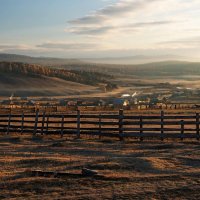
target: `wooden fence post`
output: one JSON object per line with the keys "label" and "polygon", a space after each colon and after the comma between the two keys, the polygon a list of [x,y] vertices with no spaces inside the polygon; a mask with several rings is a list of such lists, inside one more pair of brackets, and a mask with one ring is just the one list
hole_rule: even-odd
{"label": "wooden fence post", "polygon": [[99,139],[101,139],[102,135],[102,129],[101,131],[102,126],[101,121],[102,123],[102,118],[100,113],[99,116]]}
{"label": "wooden fence post", "polygon": [[64,115],[62,115],[61,128],[61,139],[63,136],[64,131],[63,133],[64,130],[64,118],[65,120]]}
{"label": "wooden fence post", "polygon": [[164,138],[164,111],[161,111],[161,139],[163,142]]}
{"label": "wooden fence post", "polygon": [[12,117],[11,111],[8,118],[8,121],[7,132],[7,136],[9,134],[11,121],[11,115]]}
{"label": "wooden fence post", "polygon": [[35,123],[33,135],[36,135],[37,131],[38,121],[39,110],[37,110],[36,113],[35,119]]}
{"label": "wooden fence post", "polygon": [[46,129],[45,133],[48,134],[49,122],[49,115],[47,116],[46,125]]}
{"label": "wooden fence post", "polygon": [[180,124],[181,122],[181,139],[183,142],[184,136],[184,120],[181,120]]}
{"label": "wooden fence post", "polygon": [[24,112],[22,112],[22,116],[21,127],[21,135],[23,133],[24,129]]}
{"label": "wooden fence post", "polygon": [[198,141],[200,138],[200,130],[199,127],[200,129],[199,120],[199,113],[196,113],[196,136]]}
{"label": "wooden fence post", "polygon": [[140,141],[143,141],[143,136],[142,138],[143,132],[143,120],[141,115],[140,118],[140,132],[141,138],[140,136]]}
{"label": "wooden fence post", "polygon": [[77,110],[77,138],[80,138],[80,110]]}
{"label": "wooden fence post", "polygon": [[45,117],[46,113],[44,111],[43,113],[42,122],[41,134],[42,136],[44,131]]}
{"label": "wooden fence post", "polygon": [[119,112],[119,135],[120,141],[123,141],[124,140],[123,125],[124,112],[123,109],[120,109]]}

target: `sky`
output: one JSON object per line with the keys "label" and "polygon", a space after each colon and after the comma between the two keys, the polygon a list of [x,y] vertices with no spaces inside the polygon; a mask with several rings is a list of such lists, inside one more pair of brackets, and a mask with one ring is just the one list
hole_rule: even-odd
{"label": "sky", "polygon": [[200,0],[0,0],[0,53],[13,53],[33,56],[71,58],[95,58],[141,56],[152,57],[166,56],[174,58],[186,57],[191,60],[200,57]]}

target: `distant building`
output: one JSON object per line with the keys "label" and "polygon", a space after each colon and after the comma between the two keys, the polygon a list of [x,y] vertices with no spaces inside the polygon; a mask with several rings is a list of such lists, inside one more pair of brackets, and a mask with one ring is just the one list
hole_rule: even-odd
{"label": "distant building", "polygon": [[120,106],[125,106],[125,107],[130,105],[130,101],[126,99],[120,98],[115,99],[113,101],[113,105],[115,106],[122,107]]}
{"label": "distant building", "polygon": [[118,98],[113,100],[113,105],[116,106],[123,106],[124,102],[124,99]]}
{"label": "distant building", "polygon": [[123,104],[123,106],[127,107],[128,105],[129,107],[130,103],[128,100],[125,100]]}
{"label": "distant building", "polygon": [[23,101],[27,101],[29,99],[26,97],[21,97],[20,100]]}
{"label": "distant building", "polygon": [[67,102],[63,99],[62,98],[59,102],[59,106],[67,106]]}
{"label": "distant building", "polygon": [[11,105],[11,101],[9,100],[4,100],[0,103],[3,105]]}
{"label": "distant building", "polygon": [[35,102],[31,100],[30,100],[23,105],[27,106],[35,106]]}
{"label": "distant building", "polygon": [[128,98],[132,96],[129,94],[124,94],[120,97],[124,98]]}
{"label": "distant building", "polygon": [[98,105],[99,106],[106,106],[106,101],[102,100],[99,100]]}
{"label": "distant building", "polygon": [[66,104],[69,106],[77,106],[77,102],[75,101],[70,101]]}

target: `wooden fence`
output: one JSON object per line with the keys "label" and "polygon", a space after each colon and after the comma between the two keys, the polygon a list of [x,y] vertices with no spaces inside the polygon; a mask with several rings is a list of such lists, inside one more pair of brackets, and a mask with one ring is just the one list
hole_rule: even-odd
{"label": "wooden fence", "polygon": [[79,106],[64,106],[52,105],[50,104],[49,106],[35,105],[30,106],[26,105],[14,105],[16,104],[10,105],[0,105],[0,108],[1,112],[7,113],[12,112],[19,113],[23,112],[25,113],[36,112],[36,110],[40,110],[40,112],[66,112],[75,111],[78,109],[82,111],[102,111],[106,110],[111,111],[116,111],[120,109],[132,110],[136,111],[143,110],[170,110],[200,110],[200,104],[198,103],[169,103],[165,104],[151,105],[147,103],[139,103],[141,104],[133,105],[124,108],[123,105],[117,105],[93,106],[83,106],[85,105]]}
{"label": "wooden fence", "polygon": [[0,132],[5,134],[14,133],[19,133],[24,134],[28,133],[33,135],[40,134],[58,134],[62,137],[65,135],[75,135],[78,139],[83,135],[87,135],[103,137],[117,137],[121,140],[128,137],[143,139],[148,138],[155,138],[163,140],[166,138],[178,138],[182,140],[185,138],[193,138],[199,140],[200,138],[200,118],[199,113],[189,114],[191,115],[181,114],[170,114],[166,115],[162,110],[160,114],[149,114],[139,115],[136,113],[129,113],[125,114],[123,110],[120,110],[118,114],[106,113],[102,114],[96,113],[97,114],[82,113],[78,111],[74,113],[54,114],[39,113],[39,111],[33,114],[4,114],[0,114]]}

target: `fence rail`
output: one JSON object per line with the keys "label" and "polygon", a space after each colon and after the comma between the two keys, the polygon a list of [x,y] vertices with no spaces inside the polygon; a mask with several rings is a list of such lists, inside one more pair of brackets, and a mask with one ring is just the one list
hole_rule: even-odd
{"label": "fence rail", "polygon": [[120,110],[118,114],[82,114],[79,110],[75,113],[53,114],[41,113],[37,112],[33,114],[4,114],[0,115],[0,132],[8,134],[13,133],[21,133],[19,134],[32,133],[33,135],[40,134],[58,134],[62,137],[65,135],[74,135],[79,138],[83,135],[87,135],[103,137],[117,137],[121,140],[128,137],[138,138],[142,140],[146,138],[157,138],[163,140],[166,138],[178,138],[182,140],[185,138],[194,138],[198,140],[200,139],[200,117],[199,113],[196,113],[188,115],[178,114],[180,115],[171,114],[166,115],[163,111],[158,115],[154,114],[144,115],[124,114],[123,110]]}

